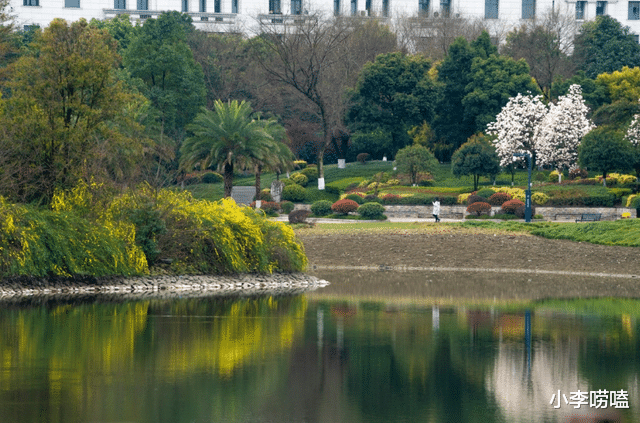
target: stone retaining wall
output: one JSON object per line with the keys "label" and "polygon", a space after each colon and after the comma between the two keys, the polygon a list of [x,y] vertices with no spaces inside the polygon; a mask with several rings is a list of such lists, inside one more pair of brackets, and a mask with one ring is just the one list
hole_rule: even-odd
{"label": "stone retaining wall", "polygon": [[[534,206],[536,214],[542,215],[545,220],[558,221],[574,221],[584,213],[593,213],[602,215],[602,220],[614,220],[621,219],[623,213],[627,212],[631,214],[631,217],[636,217],[636,210],[631,208],[621,207],[552,207]],[[390,218],[415,218],[424,219],[433,218],[432,211],[432,206],[420,205],[385,205],[385,215]],[[442,205],[440,217],[447,219],[463,219],[468,214],[466,211],[467,205],[462,205],[448,206]],[[310,210],[310,205],[304,204],[296,204],[295,209],[305,209]],[[491,212],[491,216],[500,212],[500,206],[493,206]]]}
{"label": "stone retaining wall", "polygon": [[0,281],[0,300],[18,297],[29,297],[47,295],[59,295],[64,296],[79,295],[126,294],[132,295],[167,297],[177,293],[179,296],[211,294],[223,295],[240,292],[244,294],[257,294],[280,293],[291,290],[310,290],[328,285],[328,282],[302,273],[293,274],[274,274],[270,275],[248,274],[223,276],[201,275],[169,276],[149,276],[125,278],[110,277],[106,278],[81,277],[69,278],[37,278],[25,277],[5,278]]}

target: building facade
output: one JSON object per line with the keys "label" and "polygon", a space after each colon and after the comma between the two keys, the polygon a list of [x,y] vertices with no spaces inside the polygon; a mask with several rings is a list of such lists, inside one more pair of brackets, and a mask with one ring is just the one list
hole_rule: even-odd
{"label": "building facade", "polygon": [[189,13],[198,29],[213,32],[240,32],[250,35],[256,33],[260,23],[284,24],[301,19],[306,15],[318,12],[329,15],[382,19],[393,23],[394,19],[421,15],[426,17],[457,16],[503,23],[509,26],[518,26],[524,21],[533,19],[555,8],[573,16],[579,21],[590,20],[599,15],[610,15],[632,30],[635,35],[640,34],[640,1],[612,0],[608,1],[542,0],[331,0],[327,1],[303,0],[10,0],[11,12],[20,26],[37,25],[44,28],[55,18],[61,17],[71,22],[80,19],[107,19],[126,12],[135,22],[155,17],[164,11],[179,11]]}

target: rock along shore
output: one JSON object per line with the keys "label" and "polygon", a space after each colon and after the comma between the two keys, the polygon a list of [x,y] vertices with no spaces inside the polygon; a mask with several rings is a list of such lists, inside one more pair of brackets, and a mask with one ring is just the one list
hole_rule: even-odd
{"label": "rock along shore", "polygon": [[19,297],[112,294],[126,294],[147,297],[152,296],[165,297],[177,294],[181,296],[216,295],[221,295],[242,293],[248,295],[307,291],[328,285],[328,282],[303,273],[277,273],[272,275],[252,274],[226,275],[186,275],[127,277],[106,277],[78,276],[67,278],[38,278],[23,276],[2,279],[0,283],[0,300]]}

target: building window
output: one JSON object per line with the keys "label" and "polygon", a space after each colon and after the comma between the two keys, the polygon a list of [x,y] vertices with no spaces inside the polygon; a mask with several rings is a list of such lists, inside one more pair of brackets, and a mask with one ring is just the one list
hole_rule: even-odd
{"label": "building window", "polygon": [[371,16],[371,0],[365,0],[365,8],[367,16]]}
{"label": "building window", "polygon": [[353,16],[357,15],[357,0],[351,0],[351,15]]}
{"label": "building window", "polygon": [[79,8],[80,6],[80,0],[65,0],[65,7],[68,8]]}
{"label": "building window", "polygon": [[148,0],[137,0],[137,10],[148,10]]}
{"label": "building window", "polygon": [[189,11],[188,6],[188,0],[182,0],[182,12],[187,12]]}
{"label": "building window", "polygon": [[302,13],[302,0],[291,0],[291,14],[294,15],[301,15]]}
{"label": "building window", "polygon": [[631,20],[639,20],[640,18],[640,2],[638,1],[629,1],[628,8],[628,19]]}
{"label": "building window", "polygon": [[384,17],[388,17],[389,15],[389,0],[382,0],[382,16]]}
{"label": "building window", "polygon": [[39,6],[39,0],[23,0],[23,5],[26,6]]}
{"label": "building window", "polygon": [[231,13],[237,14],[238,12],[238,0],[232,0],[231,5]]}
{"label": "building window", "polygon": [[269,13],[272,14],[281,14],[281,11],[280,0],[269,0]]}
{"label": "building window", "polygon": [[419,14],[423,16],[429,16],[429,12],[430,4],[429,0],[419,0]]}
{"label": "building window", "polygon": [[534,19],[535,17],[535,12],[536,4],[535,0],[523,0],[522,3],[522,19]]}
{"label": "building window", "polygon": [[579,20],[584,20],[585,18],[586,1],[577,1],[576,4],[576,19]]}
{"label": "building window", "polygon": [[485,0],[485,19],[498,19],[499,14],[498,9],[499,11],[499,0]]}
{"label": "building window", "polygon": [[221,0],[214,0],[214,12],[217,13],[221,13]]}
{"label": "building window", "polygon": [[604,15],[608,12],[606,11],[607,7],[607,1],[597,1],[596,4],[596,16],[599,16]]}
{"label": "building window", "polygon": [[450,15],[450,0],[440,0],[440,5],[441,13],[443,17],[449,17]]}
{"label": "building window", "polygon": [[640,43],[640,35],[636,34],[632,34],[633,37],[635,42],[638,43]]}
{"label": "building window", "polygon": [[126,0],[114,0],[114,9],[126,9]]}
{"label": "building window", "polygon": [[334,14],[335,16],[339,16],[341,11],[341,5],[340,0],[334,0]]}

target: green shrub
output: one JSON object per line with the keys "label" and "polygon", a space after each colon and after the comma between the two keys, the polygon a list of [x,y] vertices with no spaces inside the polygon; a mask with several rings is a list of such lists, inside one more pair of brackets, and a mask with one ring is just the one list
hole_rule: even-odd
{"label": "green shrub", "polygon": [[295,168],[300,169],[305,169],[307,166],[307,162],[303,160],[295,160],[293,163]]}
{"label": "green shrub", "polygon": [[319,173],[317,167],[313,166],[310,166],[300,171],[301,174],[305,175],[308,179],[308,183],[311,183],[317,181]]}
{"label": "green shrub", "polygon": [[623,196],[627,196],[633,193],[631,188],[610,188],[608,191],[616,196],[616,197],[619,201]]}
{"label": "green shrub", "polygon": [[476,194],[476,195],[484,198],[487,199],[492,196],[492,195],[496,192],[490,188],[481,188]]}
{"label": "green shrub", "polygon": [[281,209],[283,213],[288,215],[290,212],[294,210],[295,206],[291,201],[282,201],[280,204]]}
{"label": "green shrub", "polygon": [[548,181],[553,183],[554,182],[558,182],[559,176],[559,172],[556,170],[552,170],[554,171],[551,171],[548,177]]}
{"label": "green shrub", "polygon": [[398,195],[392,194],[386,194],[381,198],[383,204],[393,205],[396,204],[400,204],[402,197]]}
{"label": "green shrub", "polygon": [[216,172],[207,172],[202,175],[201,179],[202,183],[209,184],[219,183],[223,181],[223,176]]}
{"label": "green shrub", "polygon": [[534,180],[540,182],[548,181],[548,177],[545,172],[539,171],[534,174]]}
{"label": "green shrub", "polygon": [[291,185],[285,186],[282,192],[282,199],[293,202],[300,202],[305,201],[306,197],[306,190],[302,186],[295,184]]}
{"label": "green shrub", "polygon": [[640,195],[633,196],[635,197],[631,199],[629,206],[630,208],[634,208],[636,209],[640,208]]}
{"label": "green shrub", "polygon": [[413,195],[400,198],[400,204],[405,205],[431,205],[432,202],[435,201],[436,195],[415,194]]}
{"label": "green shrub", "polygon": [[308,184],[309,180],[309,178],[305,175],[299,172],[295,172],[291,174],[289,179],[291,179],[294,183],[303,187],[304,187]]}
{"label": "green shrub", "polygon": [[289,178],[286,178],[281,180],[285,187],[288,186],[293,185],[297,185],[293,180]]}
{"label": "green shrub", "polygon": [[361,153],[357,155],[356,160],[362,164],[366,164],[366,163],[369,158],[369,153]]}
{"label": "green shrub", "polygon": [[[273,202],[273,199],[270,193],[270,190],[268,189],[262,189],[264,190],[260,191],[260,200],[263,201]],[[254,201],[258,200],[259,199],[254,196]]]}
{"label": "green shrub", "polygon": [[364,198],[361,196],[357,194],[349,194],[344,198],[351,200],[352,200],[359,204],[359,205],[364,204]]}
{"label": "green shrub", "polygon": [[331,214],[332,212],[331,205],[332,207],[332,202],[325,200],[319,200],[321,201],[314,202],[311,206],[311,211],[314,215],[319,216],[325,216]]}
{"label": "green shrub", "polygon": [[373,202],[369,202],[371,203],[366,203],[358,207],[357,211],[359,215],[366,219],[379,219],[384,217],[384,208],[381,204]]}
{"label": "green shrub", "polygon": [[357,210],[359,206],[355,201],[346,199],[342,199],[335,202],[331,207],[331,209],[334,213],[344,215]]}
{"label": "green shrub", "polygon": [[372,202],[381,203],[382,200],[375,195],[373,194],[369,194],[364,196],[364,201],[366,203]]}
{"label": "green shrub", "polygon": [[569,170],[569,177],[571,180],[580,179],[584,179],[588,178],[588,173],[586,169],[576,168]]}
{"label": "green shrub", "polygon": [[334,192],[331,190],[326,189],[324,190],[320,190],[316,187],[307,187],[306,190],[306,197],[305,202],[311,203],[322,200],[327,200],[332,202],[332,203],[339,199],[339,193]]}

